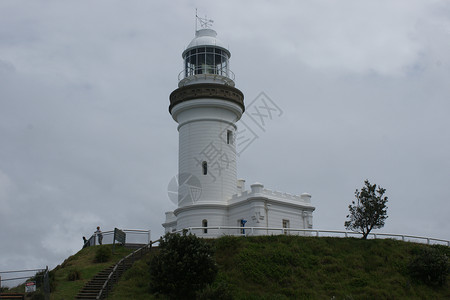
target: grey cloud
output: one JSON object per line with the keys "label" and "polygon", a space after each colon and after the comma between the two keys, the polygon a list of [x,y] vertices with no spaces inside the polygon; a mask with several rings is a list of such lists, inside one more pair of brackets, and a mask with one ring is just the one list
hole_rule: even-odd
{"label": "grey cloud", "polygon": [[[176,126],[168,112],[168,96],[177,86],[177,76],[182,67],[181,53],[194,35],[194,6],[183,2],[161,3],[107,1],[92,3],[88,8],[77,2],[37,2],[26,9],[20,1],[0,3],[0,241],[0,270],[54,266],[81,247],[81,236],[91,234],[99,224],[105,230],[119,228],[152,229],[154,238],[162,234],[163,213],[174,208],[167,195],[167,184],[177,172],[178,138]],[[447,202],[450,159],[448,104],[450,67],[448,15],[441,12],[449,7],[444,2],[414,1],[341,2],[337,5],[322,2],[275,4],[268,2],[213,3],[200,1],[197,7],[215,20],[214,27],[223,41],[230,45],[232,70],[236,73],[236,86],[244,92],[247,104],[263,90],[285,111],[238,159],[238,175],[250,183],[260,181],[268,188],[294,193],[310,192],[315,206],[314,227],[326,229],[342,229],[348,205],[366,178],[385,187],[390,198],[388,219],[384,231],[448,238],[450,207]]]}

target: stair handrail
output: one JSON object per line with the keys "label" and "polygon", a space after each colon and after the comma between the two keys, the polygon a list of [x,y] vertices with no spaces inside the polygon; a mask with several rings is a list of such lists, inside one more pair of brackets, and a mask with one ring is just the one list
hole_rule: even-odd
{"label": "stair handrail", "polygon": [[139,253],[143,255],[144,250],[150,251],[152,247],[153,244],[161,241],[161,239],[157,239],[159,240],[152,241],[124,257],[114,266],[112,270],[109,274],[101,289],[98,294],[97,293],[96,299],[101,299],[105,296],[107,296],[113,284],[118,281],[119,276],[118,271],[121,264],[125,264],[125,263],[128,259],[132,259]]}

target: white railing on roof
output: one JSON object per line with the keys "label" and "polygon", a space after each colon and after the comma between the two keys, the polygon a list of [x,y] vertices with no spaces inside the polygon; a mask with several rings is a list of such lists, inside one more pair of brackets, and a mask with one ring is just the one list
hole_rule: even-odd
{"label": "white railing on roof", "polygon": [[[223,235],[246,236],[271,235],[284,234],[291,235],[318,236],[345,237],[358,237],[362,235],[362,233],[350,231],[329,230],[307,229],[288,228],[266,227],[254,227],[211,226],[207,227],[189,227],[175,232],[180,233],[186,230],[190,233],[200,233],[202,237],[215,237]],[[440,244],[450,246],[450,241],[448,240],[426,237],[402,234],[382,233],[369,233],[368,239],[388,239],[388,238],[411,242],[431,244]]]}

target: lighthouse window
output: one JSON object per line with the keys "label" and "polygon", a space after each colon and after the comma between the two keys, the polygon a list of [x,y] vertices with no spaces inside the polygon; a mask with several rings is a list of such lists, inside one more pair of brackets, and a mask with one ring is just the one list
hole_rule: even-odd
{"label": "lighthouse window", "polygon": [[[208,223],[206,219],[205,218],[202,222],[202,227],[208,227]],[[207,228],[203,229],[203,233],[207,234],[205,233],[207,233],[207,229],[205,229]]]}
{"label": "lighthouse window", "polygon": [[232,131],[231,130],[227,130],[227,144],[231,144],[233,143],[232,138],[233,138],[232,133]]}
{"label": "lighthouse window", "polygon": [[216,74],[224,76],[228,76],[228,54],[224,50],[213,47],[199,47],[191,50],[187,52],[184,58],[185,60],[185,75],[186,77],[198,74]]}
{"label": "lighthouse window", "polygon": [[[283,229],[286,229],[290,228],[290,224],[289,220],[283,219],[282,221],[282,225]],[[285,230],[284,233],[284,234],[288,234],[288,230]]]}
{"label": "lighthouse window", "polygon": [[207,163],[205,160],[202,164],[203,175],[207,175]]}

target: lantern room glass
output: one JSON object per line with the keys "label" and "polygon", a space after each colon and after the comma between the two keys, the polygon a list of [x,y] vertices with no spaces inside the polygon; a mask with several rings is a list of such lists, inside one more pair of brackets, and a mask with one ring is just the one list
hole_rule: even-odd
{"label": "lantern room glass", "polygon": [[219,75],[229,77],[228,70],[228,61],[229,57],[227,52],[221,49],[212,47],[198,47],[191,50],[185,53],[184,61],[185,63],[184,70],[185,68],[185,78],[193,75],[210,74]]}

